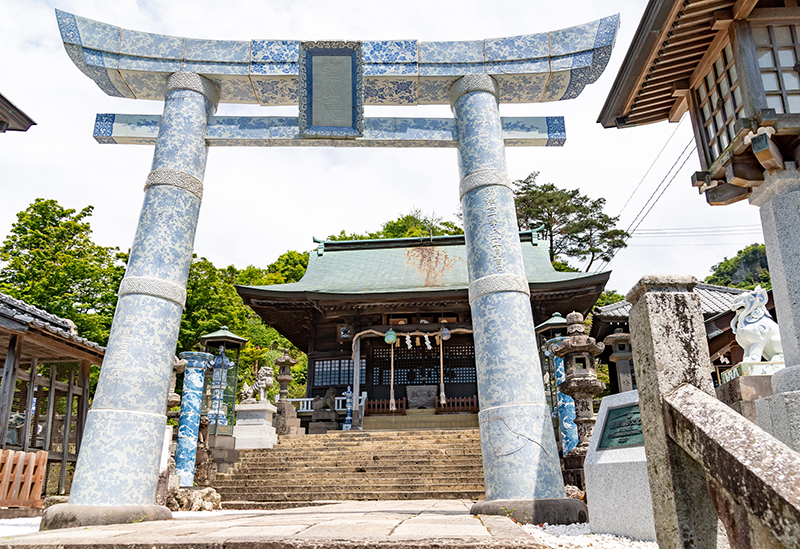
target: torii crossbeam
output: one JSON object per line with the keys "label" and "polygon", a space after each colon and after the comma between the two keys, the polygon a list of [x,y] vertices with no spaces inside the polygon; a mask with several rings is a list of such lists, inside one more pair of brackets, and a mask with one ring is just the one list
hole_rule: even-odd
{"label": "torii crossbeam", "polygon": [[[603,72],[610,56],[619,23],[618,15],[562,30],[509,38],[448,42],[391,41],[311,42],[261,40],[239,41],[199,40],[138,32],[55,11],[65,48],[73,62],[108,95],[126,98],[164,100],[163,116],[98,114],[94,135],[99,142],[155,144],[154,161],[146,182],[144,202],[126,273],[120,287],[116,313],[68,504],[48,508],[41,528],[58,528],[70,517],[82,524],[98,523],[110,507],[123,514],[121,521],[164,517],[164,509],[154,505],[171,369],[186,292],[208,146],[338,146],[457,147],[461,201],[468,254],[469,292],[474,330],[486,499],[490,501],[564,501],[564,486],[541,375],[511,185],[506,171],[505,146],[562,146],[566,138],[561,117],[500,119],[498,102],[521,103],[574,99]],[[455,119],[364,119],[363,105],[421,105],[450,103]],[[299,106],[298,117],[213,117],[219,102]]]}

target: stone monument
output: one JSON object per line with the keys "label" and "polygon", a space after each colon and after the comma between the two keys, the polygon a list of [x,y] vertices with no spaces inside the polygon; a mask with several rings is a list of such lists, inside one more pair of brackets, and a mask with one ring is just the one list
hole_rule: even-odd
{"label": "stone monument", "polygon": [[[521,251],[511,182],[506,171],[505,146],[564,145],[565,137],[563,117],[500,118],[499,102],[546,102],[575,98],[601,75],[608,63],[619,23],[619,15],[553,32],[481,41],[421,42],[414,40],[308,42],[256,40],[242,42],[197,40],[134,32],[56,10],[65,49],[75,64],[110,96],[165,100],[161,118],[100,114],[95,131],[101,143],[156,143],[137,235],[126,272],[93,407],[90,413],[68,509],[49,508],[49,515],[74,514],[76,505],[86,506],[84,524],[103,514],[102,506],[137,506],[139,518],[148,518],[157,511],[168,517],[168,509],[152,510],[172,355],[177,340],[202,193],[208,141],[227,145],[296,145],[426,147],[457,146],[459,195],[463,211],[470,278],[469,297],[474,330],[486,499],[498,505],[479,504],[473,511],[505,514],[503,507],[545,508],[545,504],[524,505],[539,498],[569,509],[574,501],[566,499],[536,348],[528,285]],[[450,104],[453,119],[365,119],[364,104]],[[210,118],[219,102],[298,105],[298,117],[239,117],[230,125]],[[574,521],[578,516],[556,512],[559,521]],[[165,245],[171,250],[169,266],[161,260]],[[58,523],[46,514],[43,527]]]}
{"label": "stone monument", "polygon": [[597,427],[593,431],[584,463],[585,479],[591,529],[593,533],[604,533],[644,540],[655,540],[656,536],[640,413],[638,391],[631,390],[603,398],[597,420]]}

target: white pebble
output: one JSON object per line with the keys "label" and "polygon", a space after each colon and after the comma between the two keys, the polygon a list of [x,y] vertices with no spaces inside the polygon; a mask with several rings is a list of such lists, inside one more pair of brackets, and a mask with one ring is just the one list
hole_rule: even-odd
{"label": "white pebble", "polygon": [[638,541],[629,538],[619,537],[607,534],[592,534],[589,523],[581,523],[569,525],[550,525],[545,523],[541,525],[521,525],[523,529],[529,533],[535,541],[552,548],[566,549],[590,547],[594,549],[617,549],[621,548],[642,549],[659,549],[655,542]]}

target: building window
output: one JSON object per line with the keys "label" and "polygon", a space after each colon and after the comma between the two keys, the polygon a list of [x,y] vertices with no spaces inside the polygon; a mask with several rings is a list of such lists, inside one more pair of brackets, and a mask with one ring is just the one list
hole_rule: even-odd
{"label": "building window", "polygon": [[758,64],[766,97],[767,106],[774,109],[778,113],[800,113],[800,78],[795,68],[799,56],[797,32],[796,25],[787,26],[770,26],[753,28],[752,31],[757,51]]}
{"label": "building window", "polygon": [[[313,387],[338,386],[353,385],[353,359],[322,359],[314,361],[314,368]],[[361,383],[366,383],[366,359],[362,356],[361,360],[360,377]]]}
{"label": "building window", "polygon": [[[394,385],[421,385],[438,384],[440,376],[439,351],[438,345],[429,351],[423,346],[410,348],[396,347],[394,354]],[[449,345],[444,347],[444,384],[461,383],[476,383],[476,371],[473,345]],[[386,347],[378,347],[373,349],[373,386],[389,386],[391,381],[390,349]]]}
{"label": "building window", "polygon": [[734,129],[735,121],[739,118],[742,107],[742,93],[730,43],[722,51],[696,89],[699,110],[704,130],[704,138],[712,161],[719,157],[731,141],[735,134]]}

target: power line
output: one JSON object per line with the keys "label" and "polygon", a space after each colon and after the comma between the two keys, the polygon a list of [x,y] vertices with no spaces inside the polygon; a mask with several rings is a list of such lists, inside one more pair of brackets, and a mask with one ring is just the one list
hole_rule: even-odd
{"label": "power line", "polygon": [[625,209],[648,175],[672,139],[675,135],[682,124],[685,117],[682,117],[678,125],[663,146],[633,191],[629,196],[625,203],[617,215],[618,218]]}
{"label": "power line", "polygon": [[[634,218],[626,231],[627,233],[631,234],[635,232],[655,205],[663,195],[666,190],[686,163],[696,149],[695,145],[683,161],[678,169],[673,172],[673,170],[685,153],[694,142],[692,138],[678,156],[661,181]],[[603,261],[593,272],[598,272],[610,263],[618,252],[618,248],[607,261]],[[673,173],[672,177],[667,181],[670,173]],[[661,191],[655,199],[652,198],[660,191]]]}

